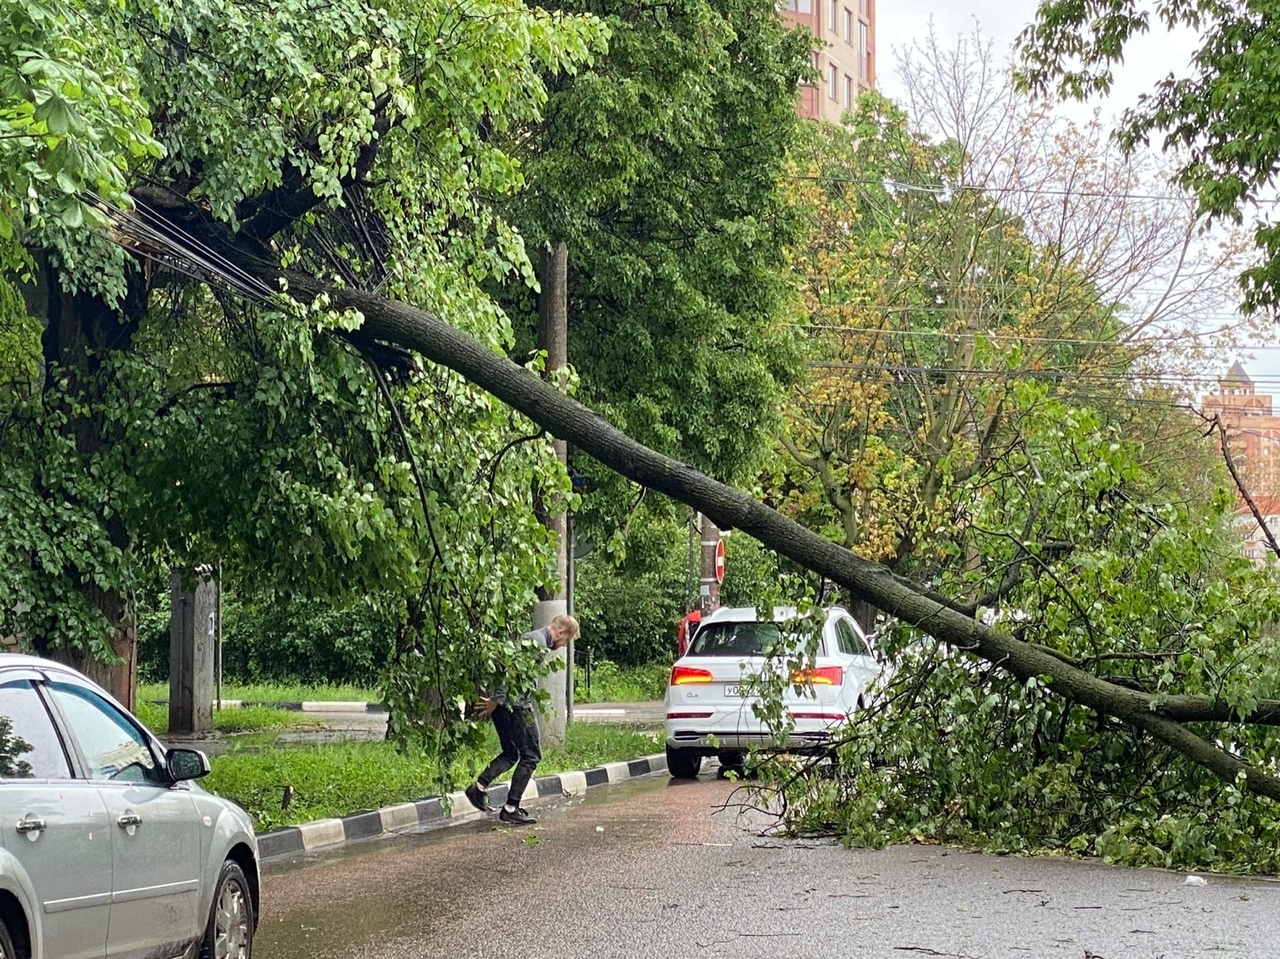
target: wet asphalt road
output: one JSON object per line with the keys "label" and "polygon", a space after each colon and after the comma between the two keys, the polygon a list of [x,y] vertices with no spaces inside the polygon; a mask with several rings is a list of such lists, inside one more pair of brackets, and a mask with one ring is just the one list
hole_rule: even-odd
{"label": "wet asphalt road", "polygon": [[588,797],[535,808],[541,824],[531,830],[496,829],[494,820],[468,823],[445,831],[380,841],[267,869],[264,881],[265,910],[254,953],[261,959],[429,959],[433,957],[509,957],[513,959],[647,957],[846,957],[900,959],[930,956],[1101,959],[1273,959],[1280,954],[1280,883],[1209,877],[1207,886],[1187,886],[1181,874],[1061,860],[987,857],[927,845],[850,851],[825,843],[779,841],[759,834],[766,821],[726,805],[738,799],[732,783],[705,777],[697,782],[674,784],[662,776],[591,790]]}

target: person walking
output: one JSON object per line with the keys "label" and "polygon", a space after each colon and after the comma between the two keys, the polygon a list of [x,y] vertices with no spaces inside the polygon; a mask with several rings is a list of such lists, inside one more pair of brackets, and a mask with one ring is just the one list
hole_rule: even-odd
{"label": "person walking", "polygon": [[[541,758],[539,726],[531,697],[526,695],[511,701],[506,687],[498,686],[487,696],[479,696],[474,713],[481,718],[488,717],[493,721],[502,749],[481,774],[464,792],[471,804],[483,812],[493,812],[488,800],[488,786],[500,775],[515,766],[505,803],[499,812],[499,820],[515,825],[533,825],[536,821],[519,804]],[[520,640],[534,642],[550,650],[559,650],[579,636],[579,624],[572,616],[557,615],[546,626],[522,635]]]}

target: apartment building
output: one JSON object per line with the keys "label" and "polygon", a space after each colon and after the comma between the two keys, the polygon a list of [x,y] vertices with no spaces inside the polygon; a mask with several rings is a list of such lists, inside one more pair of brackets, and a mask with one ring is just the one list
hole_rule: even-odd
{"label": "apartment building", "polygon": [[806,118],[839,123],[845,111],[850,109],[861,91],[873,88],[875,79],[875,0],[780,0],[778,7],[785,21],[792,25],[807,27],[817,39],[818,46],[813,56],[818,79],[817,85],[803,84],[799,90],[798,112]]}
{"label": "apartment building", "polygon": [[1232,457],[1252,496],[1261,499],[1280,499],[1280,417],[1273,407],[1273,396],[1257,392],[1256,385],[1237,361],[1218,383],[1218,391],[1202,396],[1201,409],[1206,416],[1218,415],[1227,431]]}

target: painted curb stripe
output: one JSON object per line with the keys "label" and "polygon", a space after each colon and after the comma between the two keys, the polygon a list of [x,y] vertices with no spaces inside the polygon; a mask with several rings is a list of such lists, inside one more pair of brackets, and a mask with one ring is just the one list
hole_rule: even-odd
{"label": "painted curb stripe", "polygon": [[261,834],[257,837],[260,859],[266,860],[299,854],[305,851],[301,831],[296,827],[286,827]]}
{"label": "painted curb stripe", "polygon": [[[388,711],[384,704],[352,701],[244,701],[232,699],[222,699],[222,708],[232,708],[265,707],[289,711],[384,714]],[[169,700],[149,700],[150,705],[169,706]]]}
{"label": "painted curb stripe", "polygon": [[419,816],[417,806],[413,803],[403,803],[385,807],[378,810],[383,832],[391,833],[419,826]]}
{"label": "painted curb stripe", "polygon": [[342,821],[345,839],[349,841],[356,839],[372,838],[382,834],[383,828],[381,810],[375,811],[364,811],[342,817]]}
{"label": "painted curb stripe", "polygon": [[346,838],[342,819],[336,818],[318,820],[303,824],[296,827],[301,833],[304,847],[308,850],[344,842]]}
{"label": "painted curb stripe", "polygon": [[582,770],[560,774],[562,792],[572,796],[585,795],[588,786],[585,774]]}
{"label": "painted curb stripe", "polygon": [[530,783],[530,788],[536,788],[536,796],[540,798],[546,797],[553,798],[563,797],[563,792],[560,774],[551,776],[542,777]]}
{"label": "painted curb stripe", "polygon": [[609,782],[620,782],[630,778],[631,774],[629,770],[629,765],[625,762],[615,762],[604,765],[608,778]]}
{"label": "painted curb stripe", "polygon": [[[446,815],[441,797],[432,797],[412,803],[393,804],[376,810],[361,811],[339,818],[325,819],[268,831],[257,836],[260,860],[265,862],[347,842],[370,839],[416,828],[425,831],[484,818],[484,814],[473,809],[462,792],[450,793],[453,809]],[[572,771],[538,778],[530,782],[525,798],[552,798],[583,795],[589,787],[646,775],[666,769],[665,755],[659,754],[588,770]],[[507,798],[509,785],[503,782],[491,788],[490,803],[496,808]]]}

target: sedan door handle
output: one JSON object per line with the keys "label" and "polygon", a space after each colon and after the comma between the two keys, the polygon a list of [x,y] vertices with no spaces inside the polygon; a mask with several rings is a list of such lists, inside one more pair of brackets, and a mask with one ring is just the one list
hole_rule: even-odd
{"label": "sedan door handle", "polygon": [[130,812],[119,817],[117,821],[119,826],[123,828],[140,825],[142,822],[142,816]]}
{"label": "sedan door handle", "polygon": [[33,818],[19,820],[16,824],[16,829],[18,833],[22,834],[43,832],[47,827],[47,822],[43,819]]}

